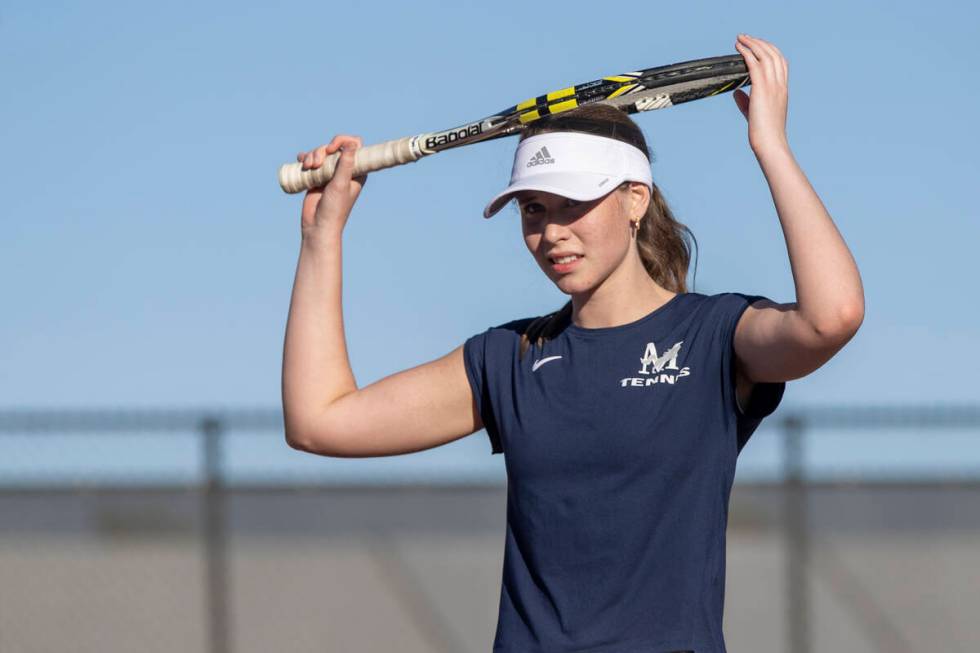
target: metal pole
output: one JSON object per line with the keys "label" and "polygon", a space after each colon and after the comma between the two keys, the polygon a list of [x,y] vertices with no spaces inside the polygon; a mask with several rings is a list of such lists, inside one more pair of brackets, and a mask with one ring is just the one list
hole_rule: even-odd
{"label": "metal pole", "polygon": [[204,465],[204,482],[202,496],[204,519],[205,568],[206,576],[205,582],[208,618],[209,650],[213,653],[230,653],[229,637],[227,563],[227,549],[224,506],[224,491],[221,474],[221,462],[223,426],[218,418],[209,417],[202,420],[200,429],[202,438]]}
{"label": "metal pole", "polygon": [[811,643],[808,620],[809,615],[808,596],[809,544],[807,530],[807,488],[805,484],[803,443],[804,423],[800,417],[788,417],[784,422],[784,532],[786,552],[786,563],[785,572],[786,586],[787,650],[791,653],[811,653]]}

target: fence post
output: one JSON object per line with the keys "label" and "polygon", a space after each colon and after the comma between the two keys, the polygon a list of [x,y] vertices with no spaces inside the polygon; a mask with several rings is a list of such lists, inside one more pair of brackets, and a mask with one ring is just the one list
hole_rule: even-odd
{"label": "fence post", "polygon": [[227,554],[226,527],[224,507],[224,488],[221,470],[222,443],[224,426],[218,417],[205,417],[200,424],[204,464],[204,480],[202,496],[204,520],[205,569],[206,577],[205,581],[208,621],[209,650],[213,653],[230,653],[229,639]]}
{"label": "fence post", "polygon": [[807,490],[805,478],[803,441],[804,435],[804,423],[801,416],[789,416],[783,421],[784,429],[783,519],[786,557],[785,578],[787,631],[788,643],[787,650],[791,653],[811,653],[809,627],[808,585],[809,553],[807,506]]}

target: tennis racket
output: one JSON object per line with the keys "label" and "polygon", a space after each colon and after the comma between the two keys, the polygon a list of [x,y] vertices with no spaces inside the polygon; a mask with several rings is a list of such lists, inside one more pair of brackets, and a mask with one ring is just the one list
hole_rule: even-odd
{"label": "tennis racket", "polygon": [[[601,102],[615,106],[629,113],[660,109],[734,90],[751,82],[742,54],[694,60],[606,77],[532,98],[483,119],[443,131],[420,134],[360,148],[355,154],[354,176],[412,162],[435,153],[461,146],[516,134],[528,124],[544,116],[556,114],[588,104]],[[296,193],[325,185],[332,178],[340,153],[328,155],[320,168],[304,170],[299,162],[282,165],[278,174],[280,186],[286,193]]]}

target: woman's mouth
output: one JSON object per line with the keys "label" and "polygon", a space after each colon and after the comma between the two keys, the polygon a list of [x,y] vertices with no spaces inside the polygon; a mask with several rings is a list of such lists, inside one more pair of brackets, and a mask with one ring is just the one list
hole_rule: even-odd
{"label": "woman's mouth", "polygon": [[578,265],[583,256],[579,255],[567,255],[569,256],[553,257],[549,257],[549,261],[553,270],[559,273],[563,273],[568,272]]}

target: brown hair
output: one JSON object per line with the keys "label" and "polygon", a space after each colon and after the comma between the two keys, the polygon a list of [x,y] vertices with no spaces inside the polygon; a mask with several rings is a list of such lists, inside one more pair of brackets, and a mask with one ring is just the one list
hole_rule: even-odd
{"label": "brown hair", "polygon": [[[639,255],[647,272],[660,286],[678,293],[687,292],[686,278],[691,256],[689,238],[697,245],[692,231],[675,219],[658,186],[654,182],[649,206],[640,224],[636,239]],[[522,132],[521,140],[542,133],[560,131],[575,131],[595,134],[620,140],[636,147],[652,159],[645,137],[634,121],[623,110],[604,104],[591,104],[552,116],[546,116],[529,124]],[[522,358],[532,341],[540,345],[556,335],[571,322],[572,304],[570,299],[560,310],[531,320],[521,337],[520,354]],[[628,188],[625,183],[620,189]]]}

